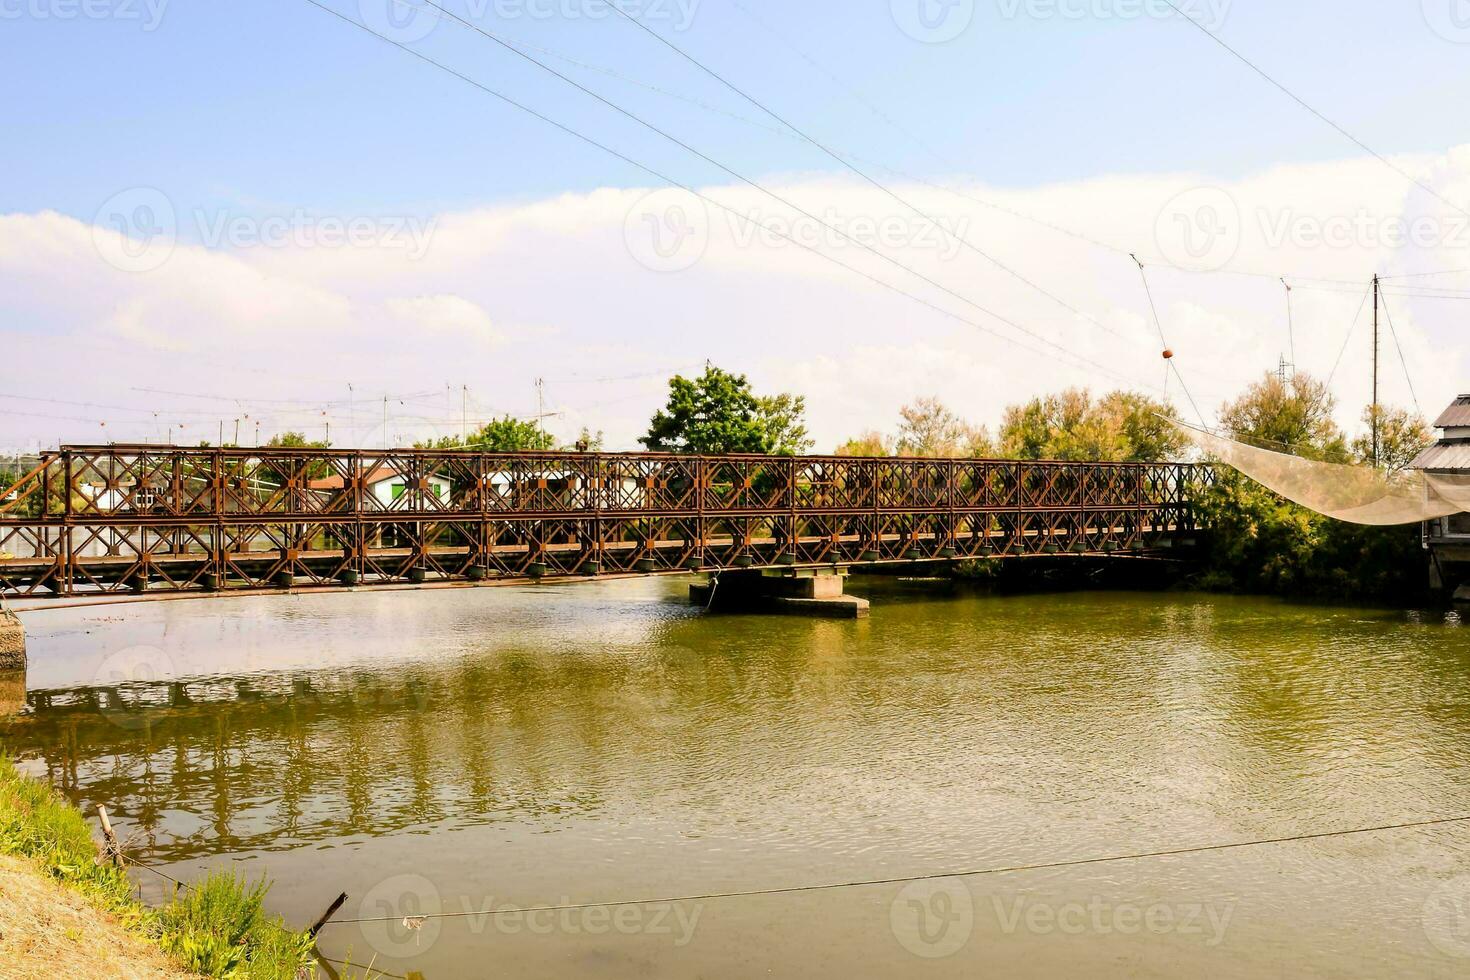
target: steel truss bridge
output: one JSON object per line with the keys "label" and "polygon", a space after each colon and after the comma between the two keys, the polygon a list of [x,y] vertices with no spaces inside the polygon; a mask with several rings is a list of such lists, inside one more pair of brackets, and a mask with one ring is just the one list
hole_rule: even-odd
{"label": "steel truss bridge", "polygon": [[530,579],[560,576],[816,566],[1056,554],[1137,555],[1170,547],[1196,532],[1190,497],[1212,479],[1209,468],[1184,464],[1114,464],[955,459],[733,456],[551,452],[499,454],[474,451],[196,448],[112,445],[68,446],[49,454],[0,498],[0,597],[125,593],[230,592],[312,586]]}

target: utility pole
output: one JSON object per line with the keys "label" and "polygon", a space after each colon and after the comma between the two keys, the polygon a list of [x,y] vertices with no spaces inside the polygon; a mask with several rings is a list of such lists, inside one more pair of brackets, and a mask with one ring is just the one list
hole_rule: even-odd
{"label": "utility pole", "polygon": [[1372,433],[1372,450],[1374,467],[1378,467],[1380,460],[1379,399],[1379,365],[1380,343],[1379,312],[1379,293],[1380,283],[1379,276],[1375,273],[1372,284],[1374,304],[1373,327],[1372,403],[1370,413]]}
{"label": "utility pole", "polygon": [[544,379],[539,377],[535,380],[535,384],[537,395],[537,426],[544,431],[544,426],[542,422],[544,415]]}
{"label": "utility pole", "polygon": [[467,445],[468,441],[467,408],[468,390],[467,385],[462,385],[462,442]]}

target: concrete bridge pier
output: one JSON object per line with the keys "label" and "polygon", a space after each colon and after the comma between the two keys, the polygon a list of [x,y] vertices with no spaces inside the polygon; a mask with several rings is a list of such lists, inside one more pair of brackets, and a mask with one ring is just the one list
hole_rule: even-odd
{"label": "concrete bridge pier", "polygon": [[0,673],[25,670],[27,663],[24,628],[17,616],[8,610],[0,609]]}
{"label": "concrete bridge pier", "polygon": [[723,610],[753,611],[832,618],[852,619],[865,618],[869,613],[869,602],[865,599],[845,594],[844,589],[848,568],[834,566],[823,568],[740,570],[698,574],[690,589],[690,601],[696,605]]}

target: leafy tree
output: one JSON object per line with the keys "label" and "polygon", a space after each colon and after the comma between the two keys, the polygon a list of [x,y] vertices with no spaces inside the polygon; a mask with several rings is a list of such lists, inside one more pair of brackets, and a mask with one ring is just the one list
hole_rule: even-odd
{"label": "leafy tree", "polygon": [[471,434],[467,440],[462,436],[446,436],[439,439],[417,443],[414,448],[427,449],[458,449],[467,448],[479,451],[492,452],[542,451],[556,449],[556,440],[535,421],[527,421],[507,415],[489,422]]}
{"label": "leafy tree", "polygon": [[960,418],[935,397],[922,397],[900,409],[901,418],[896,445],[896,454],[901,456],[938,458],[947,457],[979,457],[993,454],[988,429],[972,426]]}
{"label": "leafy tree", "polygon": [[1396,474],[1405,469],[1434,440],[1427,422],[1422,416],[1403,409],[1369,405],[1361,417],[1366,430],[1351,442],[1352,454],[1363,463],[1374,463],[1372,431],[1376,417],[1379,438],[1377,465],[1390,475]]}
{"label": "leafy tree", "polygon": [[758,397],[758,412],[763,420],[770,446],[769,452],[780,455],[796,455],[810,450],[813,445],[805,425],[805,397],[781,392],[777,395]]}
{"label": "leafy tree", "polygon": [[678,375],[670,379],[668,403],[652,417],[648,434],[638,440],[649,450],[701,454],[746,453],[795,454],[811,447],[803,422],[805,398],[784,394],[758,398],[746,378],[708,364],[702,376],[691,380]]}
{"label": "leafy tree", "polygon": [[[329,448],[329,443],[324,440],[311,441],[301,432],[290,431],[274,435],[266,444],[266,448],[277,449],[298,449],[306,451],[301,455],[308,455],[310,450]],[[308,463],[305,473],[307,479],[314,480],[326,477],[330,472],[329,465],[319,460]],[[291,471],[267,464],[262,467],[262,472],[275,483],[279,484],[287,482]]]}
{"label": "leafy tree", "polygon": [[1134,392],[1114,391],[1096,399],[1086,389],[1075,388],[1007,407],[1000,433],[1000,451],[1007,458],[1127,462],[1151,462],[1179,458],[1188,446],[1188,440],[1162,417],[1174,415],[1173,405]]}
{"label": "leafy tree", "polygon": [[295,431],[289,431],[272,436],[265,446],[269,448],[294,448],[313,449],[328,448],[330,444],[324,440],[311,441],[303,433]]}
{"label": "leafy tree", "polygon": [[578,438],[569,446],[564,448],[569,450],[591,452],[601,452],[604,447],[604,434],[601,430],[594,432],[584,425],[580,431]]}
{"label": "leafy tree", "polygon": [[1241,396],[1223,406],[1220,412],[1220,423],[1233,439],[1267,449],[1319,460],[1345,461],[1348,455],[1347,442],[1333,418],[1336,403],[1326,384],[1301,371],[1285,382],[1271,372],[1248,387]]}
{"label": "leafy tree", "polygon": [[849,457],[881,457],[890,455],[890,451],[887,438],[875,431],[870,430],[857,437],[848,440],[836,448],[834,455]]}
{"label": "leafy tree", "polygon": [[[1193,501],[1206,532],[1206,571],[1201,586],[1273,594],[1407,602],[1423,594],[1427,582],[1417,526],[1369,527],[1337,521],[1288,501],[1233,469],[1218,467],[1215,482]],[[1288,382],[1269,374],[1222,409],[1221,420],[1234,439],[1313,460],[1349,461],[1348,444],[1332,417],[1334,402],[1325,385],[1301,373]],[[1381,460],[1390,471],[1404,467],[1430,437],[1423,420],[1400,410],[1380,410]],[[1353,441],[1352,452],[1360,461],[1372,457],[1371,437],[1363,436]],[[1363,417],[1370,427],[1375,415],[1370,407]]]}

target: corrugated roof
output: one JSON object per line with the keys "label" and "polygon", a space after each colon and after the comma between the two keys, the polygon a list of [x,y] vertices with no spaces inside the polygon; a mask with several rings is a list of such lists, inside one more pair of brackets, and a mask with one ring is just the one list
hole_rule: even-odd
{"label": "corrugated roof", "polygon": [[1434,426],[1442,428],[1447,427],[1470,426],[1470,395],[1461,395],[1447,408],[1435,422]]}
{"label": "corrugated roof", "polygon": [[1470,442],[1441,442],[1427,448],[1410,464],[1411,468],[1430,470],[1470,470]]}

